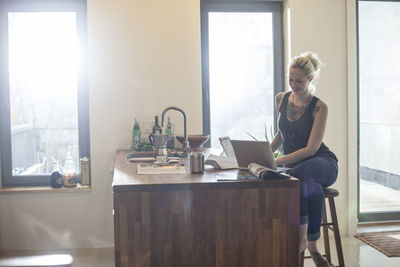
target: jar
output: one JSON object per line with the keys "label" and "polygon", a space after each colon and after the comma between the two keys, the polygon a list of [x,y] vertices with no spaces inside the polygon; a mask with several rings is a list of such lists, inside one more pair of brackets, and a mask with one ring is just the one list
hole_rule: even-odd
{"label": "jar", "polygon": [[203,173],[204,171],[204,153],[202,152],[192,152],[189,154],[190,162],[190,167],[191,173]]}
{"label": "jar", "polygon": [[64,181],[64,186],[67,187],[75,187],[77,183],[76,178],[76,172],[75,167],[73,162],[72,157],[67,157],[64,167],[63,171]]}

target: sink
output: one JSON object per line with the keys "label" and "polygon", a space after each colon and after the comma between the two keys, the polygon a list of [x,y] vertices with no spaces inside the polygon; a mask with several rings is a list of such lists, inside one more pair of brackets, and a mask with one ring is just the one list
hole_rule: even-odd
{"label": "sink", "polygon": [[[194,135],[188,135],[188,139],[189,145],[192,149],[197,149],[202,146],[205,142],[209,140],[210,136],[211,135],[192,134]],[[176,138],[182,145],[184,141],[184,136],[176,136]]]}

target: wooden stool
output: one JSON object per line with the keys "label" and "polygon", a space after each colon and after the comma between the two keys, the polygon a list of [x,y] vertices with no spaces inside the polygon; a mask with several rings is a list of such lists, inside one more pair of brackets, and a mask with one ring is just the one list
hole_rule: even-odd
{"label": "wooden stool", "polygon": [[27,256],[9,257],[0,259],[0,267],[45,267],[43,266],[50,267],[68,267],[72,266],[73,260],[72,256],[68,254],[56,254],[52,255]]}
{"label": "wooden stool", "polygon": [[[326,205],[325,200],[324,203],[324,211],[323,218],[321,226],[323,229],[324,247],[325,253],[324,255],[329,263],[332,264],[331,257],[330,249],[329,236],[328,229],[333,231],[335,240],[337,255],[338,260],[339,264],[337,267],[345,267],[341,241],[338,222],[337,217],[334,198],[338,196],[339,192],[335,189],[331,188],[324,188],[324,199],[328,199],[331,217],[331,222],[327,221]],[[301,252],[299,259],[299,266],[302,267],[304,266],[304,258],[312,258],[309,256],[304,256],[304,252]]]}

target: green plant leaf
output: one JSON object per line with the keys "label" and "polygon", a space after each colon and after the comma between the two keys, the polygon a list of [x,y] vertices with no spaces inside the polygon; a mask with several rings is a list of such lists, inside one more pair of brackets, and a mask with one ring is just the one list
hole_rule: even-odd
{"label": "green plant leaf", "polygon": [[276,159],[282,156],[282,154],[281,150],[278,150],[273,153],[274,159]]}
{"label": "green plant leaf", "polygon": [[273,132],[272,127],[270,127],[271,138],[271,142],[274,138],[274,136]]}
{"label": "green plant leaf", "polygon": [[264,123],[264,133],[266,141],[269,142],[269,140],[268,136],[266,123]]}
{"label": "green plant leaf", "polygon": [[258,141],[257,138],[256,138],[252,135],[250,133],[246,132],[247,136],[248,135],[256,141]]}

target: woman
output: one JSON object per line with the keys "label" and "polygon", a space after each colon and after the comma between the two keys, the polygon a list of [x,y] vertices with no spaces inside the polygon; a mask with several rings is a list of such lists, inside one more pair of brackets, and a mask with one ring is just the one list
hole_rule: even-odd
{"label": "woman", "polygon": [[271,144],[274,151],[282,145],[284,155],[276,159],[277,165],[285,165],[292,168],[289,174],[294,177],[300,179],[300,226],[299,230],[300,240],[300,252],[308,248],[316,266],[330,266],[326,260],[319,252],[317,246],[317,241],[320,237],[320,229],[322,218],[324,197],[323,188],[332,185],[336,180],[338,172],[337,158],[322,141],[325,131],[328,112],[327,105],[313,94],[315,88],[313,82],[319,73],[321,63],[316,54],[306,52],[292,60],[289,69],[289,84],[292,91],[276,94],[276,103],[278,115],[278,131]]}

